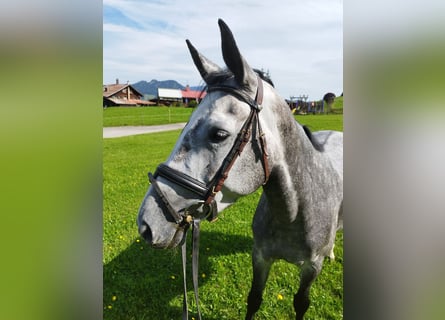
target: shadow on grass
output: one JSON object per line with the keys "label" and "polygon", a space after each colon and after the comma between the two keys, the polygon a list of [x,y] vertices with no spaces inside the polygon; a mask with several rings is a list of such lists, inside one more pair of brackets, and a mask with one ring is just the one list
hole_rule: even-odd
{"label": "shadow on grass", "polygon": [[[104,319],[180,319],[182,312],[182,298],[183,286],[181,256],[180,248],[169,250],[157,250],[151,248],[141,240],[134,242],[124,251],[103,267],[103,279]],[[213,231],[211,232],[202,231],[200,245],[199,274],[207,274],[206,278],[199,277],[200,285],[205,283],[213,271],[211,257],[250,252],[253,244],[252,238],[236,235],[230,235]],[[191,258],[189,254],[188,261],[188,276],[187,283],[189,304],[193,299],[193,289],[191,281]],[[191,254],[189,233],[188,238],[188,253]],[[209,315],[205,315],[205,319],[210,319]]]}

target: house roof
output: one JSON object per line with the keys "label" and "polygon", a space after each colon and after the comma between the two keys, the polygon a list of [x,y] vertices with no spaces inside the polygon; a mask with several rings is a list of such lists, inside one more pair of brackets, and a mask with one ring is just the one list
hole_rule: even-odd
{"label": "house roof", "polygon": [[130,100],[124,99],[120,99],[116,97],[103,97],[106,99],[118,105],[135,105],[133,106],[142,105],[153,105],[156,103],[149,101],[137,99],[128,99]]}
{"label": "house roof", "polygon": [[[204,90],[204,92],[195,90],[192,90],[187,86],[184,90],[176,89],[158,88],[158,98],[176,99],[180,99],[184,98],[191,99],[201,99],[205,97],[206,93]],[[112,84],[110,85],[103,85],[103,97],[108,98],[116,103],[123,103],[125,101],[119,102],[117,101],[120,100],[112,96],[128,87],[130,87],[136,93],[143,97],[144,95],[139,92],[132,86],[128,84]],[[130,104],[130,100],[126,100],[126,104]],[[138,102],[137,104],[142,104],[142,102]],[[137,100],[140,101],[145,101],[143,100]],[[136,99],[130,99],[135,100]]]}
{"label": "house roof", "polygon": [[110,85],[104,85],[103,88],[103,97],[109,97],[124,89],[128,87],[131,87],[132,90],[140,96],[142,97],[144,95],[142,94],[132,86],[129,84],[112,84]]}
{"label": "house roof", "polygon": [[201,99],[206,96],[206,92],[191,90],[188,86],[184,89],[186,90],[181,90],[182,97],[184,98]]}
{"label": "house roof", "polygon": [[109,85],[104,85],[103,88],[103,96],[105,97],[109,97],[129,86],[128,84],[113,84]]}

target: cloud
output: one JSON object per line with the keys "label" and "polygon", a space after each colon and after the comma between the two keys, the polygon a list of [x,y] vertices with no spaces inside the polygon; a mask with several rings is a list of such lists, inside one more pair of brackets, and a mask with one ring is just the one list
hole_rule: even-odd
{"label": "cloud", "polygon": [[127,26],[131,28],[142,29],[142,26],[140,25],[135,21],[124,14],[119,10],[113,7],[104,4],[103,9],[103,20],[104,24],[110,23],[115,24]]}
{"label": "cloud", "polygon": [[328,91],[341,93],[343,89],[342,62],[342,1],[301,1],[297,3],[292,0],[283,1],[278,4],[264,1],[239,0],[211,1],[198,0],[191,2],[179,0],[161,1],[140,1],[104,0],[104,7],[109,12],[104,22],[104,83],[112,83],[117,78],[131,83],[155,78],[159,80],[175,79],[183,84],[196,85],[202,81],[193,64],[184,40],[189,38],[199,51],[216,63],[224,66],[221,54],[219,29],[217,23],[217,18],[223,18],[232,30],[242,53],[252,66],[269,70],[280,94],[287,99],[291,95],[309,94],[310,99],[319,99]]}

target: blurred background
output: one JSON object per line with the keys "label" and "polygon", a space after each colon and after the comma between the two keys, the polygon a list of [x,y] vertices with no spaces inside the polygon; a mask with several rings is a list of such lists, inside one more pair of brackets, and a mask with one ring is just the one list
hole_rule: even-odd
{"label": "blurred background", "polygon": [[101,193],[101,164],[102,112],[101,107],[102,75],[102,3],[98,1],[58,1],[48,0],[20,1],[2,1],[0,5],[0,89],[1,94],[0,109],[1,178],[0,225],[1,266],[0,319],[100,319],[102,307]]}
{"label": "blurred background", "polygon": [[344,276],[345,298],[344,314],[346,319],[444,319],[445,277],[445,207],[443,201],[445,194],[445,59],[445,30],[444,25],[445,3],[437,1],[380,1],[366,2],[344,1],[344,87],[345,143],[344,148],[345,190],[345,259]]}

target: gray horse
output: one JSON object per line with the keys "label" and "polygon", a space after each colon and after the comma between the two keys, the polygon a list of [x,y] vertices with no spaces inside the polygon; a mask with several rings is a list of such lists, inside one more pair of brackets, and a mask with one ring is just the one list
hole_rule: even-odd
{"label": "gray horse", "polygon": [[249,294],[246,319],[252,319],[262,303],[262,294],[272,263],[279,258],[301,267],[300,287],[294,297],[295,319],[302,319],[309,306],[309,294],[311,285],[321,270],[325,255],[334,258],[333,251],[336,231],[342,227],[343,175],[343,136],[341,132],[329,131],[311,132],[305,127],[296,122],[286,103],[269,83],[262,80],[241,55],[230,29],[223,21],[219,20],[222,42],[222,54],[228,69],[223,69],[202,55],[187,41],[193,60],[208,88],[208,93],[193,114],[181,134],[171,154],[164,164],[160,165],[151,180],[152,184],[142,202],[137,220],[140,234],[155,248],[173,248],[184,242],[186,231],[192,220],[216,218],[217,212],[231,205],[241,196],[252,193],[262,186],[263,190],[253,221],[254,246],[252,255],[253,267],[253,283]]}

